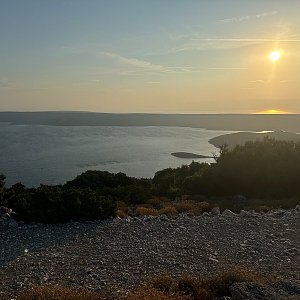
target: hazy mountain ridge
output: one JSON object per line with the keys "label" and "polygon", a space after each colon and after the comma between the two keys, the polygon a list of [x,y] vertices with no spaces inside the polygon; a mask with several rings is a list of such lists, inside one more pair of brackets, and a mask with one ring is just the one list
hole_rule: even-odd
{"label": "hazy mountain ridge", "polygon": [[137,113],[124,114],[106,113],[82,112],[65,112],[61,111],[55,112],[44,112],[0,112],[0,122],[8,122],[21,125],[30,124],[43,125],[66,126],[172,126],[187,127],[204,128],[212,130],[254,131],[261,131],[266,130],[279,131],[281,130],[293,132],[300,132],[300,114],[286,115],[264,115],[242,114],[159,114]]}

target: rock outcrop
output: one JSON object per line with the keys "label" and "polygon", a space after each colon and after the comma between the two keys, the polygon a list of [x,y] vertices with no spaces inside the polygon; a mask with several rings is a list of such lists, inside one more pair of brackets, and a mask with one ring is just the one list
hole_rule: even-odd
{"label": "rock outcrop", "polygon": [[0,206],[0,226],[7,226],[14,227],[18,226],[18,222],[14,219],[15,213],[10,209],[6,207],[2,206]]}
{"label": "rock outcrop", "polygon": [[265,300],[277,300],[300,299],[300,281],[282,281],[264,285],[256,283],[248,282],[243,282],[235,283],[230,287],[230,291],[232,295],[232,300],[258,300],[256,299]]}

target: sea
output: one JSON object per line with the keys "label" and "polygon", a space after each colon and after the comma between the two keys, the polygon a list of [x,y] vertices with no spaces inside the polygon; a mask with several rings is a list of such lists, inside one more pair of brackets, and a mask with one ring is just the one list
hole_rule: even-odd
{"label": "sea", "polygon": [[[142,127],[94,126],[57,126],[35,125],[15,125],[7,123],[0,123],[0,172],[6,176],[6,186],[21,182],[29,187],[38,186],[42,184],[62,184],[74,178],[87,170],[99,170],[113,172],[122,172],[135,177],[152,178],[157,171],[167,168],[172,168],[191,163],[193,159],[185,159],[172,156],[171,152],[187,152],[209,156],[218,155],[218,149],[208,142],[212,138],[232,131],[220,131],[186,127],[160,127],[156,126]],[[215,159],[194,159],[195,161],[212,163]]]}

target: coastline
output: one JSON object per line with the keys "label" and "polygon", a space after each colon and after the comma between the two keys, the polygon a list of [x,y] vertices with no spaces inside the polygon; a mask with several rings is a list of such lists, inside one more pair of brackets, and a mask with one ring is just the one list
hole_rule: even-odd
{"label": "coastline", "polygon": [[267,137],[273,139],[284,141],[292,141],[296,143],[300,143],[300,134],[296,133],[281,131],[274,131],[272,132],[240,132],[227,134],[215,137],[209,140],[209,143],[218,148],[223,147],[221,146],[227,145],[229,149],[233,149],[237,145],[243,146],[247,141],[253,141],[262,140]]}

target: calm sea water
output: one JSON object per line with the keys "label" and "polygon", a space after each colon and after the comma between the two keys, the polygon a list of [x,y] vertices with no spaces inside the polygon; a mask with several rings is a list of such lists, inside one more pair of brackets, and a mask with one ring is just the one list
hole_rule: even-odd
{"label": "calm sea water", "polygon": [[[113,172],[123,172],[130,176],[141,177],[151,177],[159,170],[170,167],[174,167],[190,163],[192,159],[182,159],[171,156],[172,152],[182,151],[206,155],[218,153],[218,149],[208,143],[208,139],[229,132],[227,131],[214,131],[196,128],[172,127],[127,127],[87,126],[73,127],[30,125],[13,125],[0,123],[0,172],[6,175],[7,186],[20,181],[27,186],[36,186],[40,184],[56,184],[63,183],[88,170],[105,170]],[[202,161],[212,162],[212,159],[196,159]]]}

